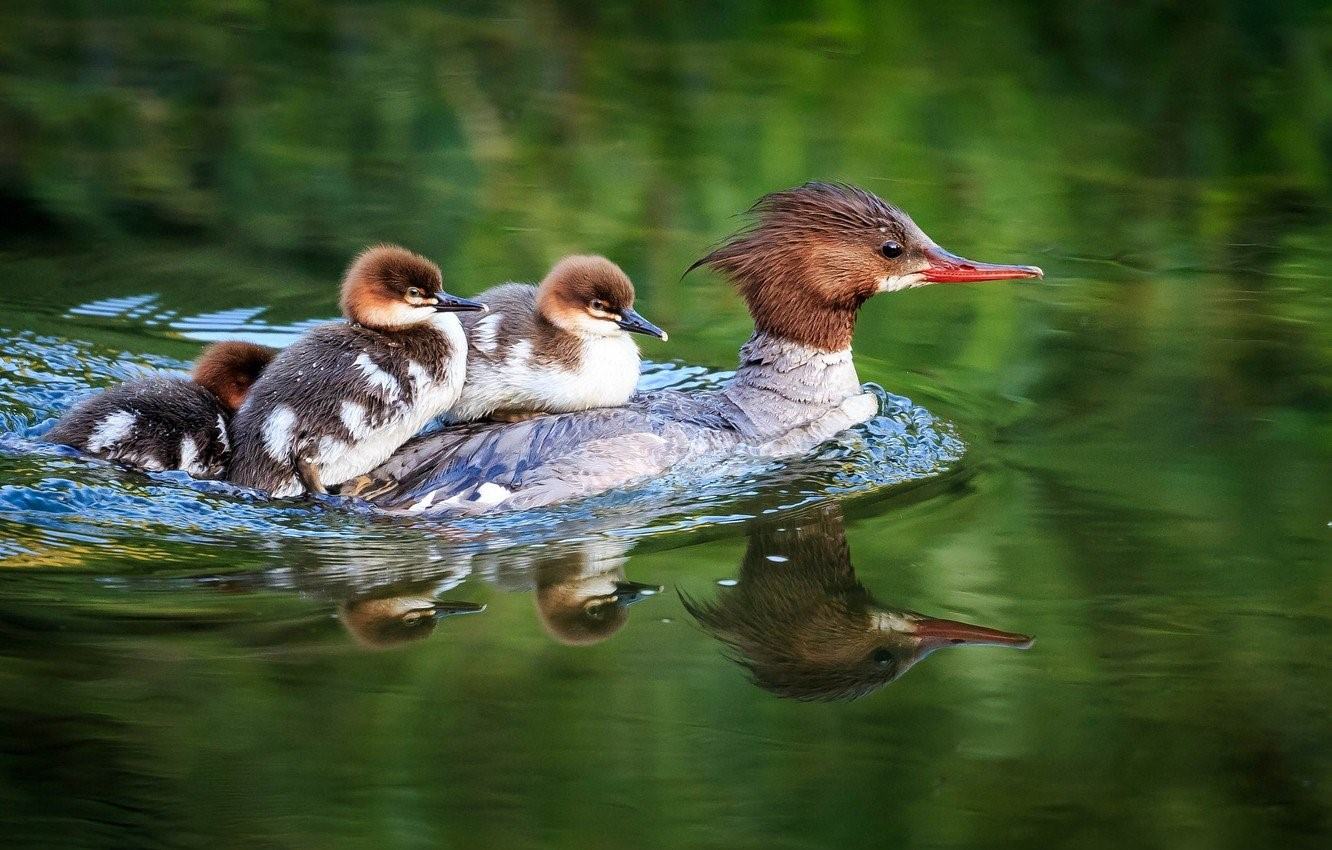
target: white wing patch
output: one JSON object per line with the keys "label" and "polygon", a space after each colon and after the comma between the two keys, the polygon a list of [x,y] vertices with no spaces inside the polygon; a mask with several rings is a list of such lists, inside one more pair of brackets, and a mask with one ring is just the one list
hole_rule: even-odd
{"label": "white wing patch", "polygon": [[531,359],[532,353],[532,343],[528,340],[521,340],[511,348],[509,352],[508,361],[513,367],[518,368],[526,366]]}
{"label": "white wing patch", "polygon": [[474,503],[480,507],[492,507],[507,499],[513,493],[509,489],[491,482],[485,482],[478,489]]}
{"label": "white wing patch", "polygon": [[497,312],[491,314],[480,320],[472,328],[470,338],[472,345],[486,354],[494,354],[498,344],[498,332],[502,319],[503,313]]}
{"label": "white wing patch", "polygon": [[224,417],[218,413],[217,422],[217,428],[222,449],[224,453],[229,454],[231,449],[227,427]]}
{"label": "white wing patch", "polygon": [[341,421],[351,435],[353,440],[358,440],[364,438],[369,430],[366,426],[366,408],[361,404],[346,400],[341,401],[340,417]]}
{"label": "white wing patch", "polygon": [[105,417],[91,432],[88,443],[88,451],[93,452],[102,451],[119,443],[127,438],[132,432],[137,421],[137,414],[133,412],[124,410],[117,410]]}
{"label": "white wing patch", "polygon": [[269,416],[262,429],[262,436],[266,452],[275,460],[286,462],[291,458],[293,432],[297,419],[295,412],[289,405],[279,405]]}
{"label": "white wing patch", "polygon": [[401,387],[397,379],[379,367],[366,353],[362,352],[353,362],[361,371],[372,388],[378,388],[389,402],[395,402],[400,398]]}
{"label": "white wing patch", "polygon": [[204,469],[198,464],[199,454],[199,449],[192,436],[186,435],[181,440],[179,454],[179,469],[193,475],[203,474]]}
{"label": "white wing patch", "polygon": [[434,384],[433,378],[421,364],[413,360],[408,360],[408,374],[413,384],[415,400],[419,401]]}

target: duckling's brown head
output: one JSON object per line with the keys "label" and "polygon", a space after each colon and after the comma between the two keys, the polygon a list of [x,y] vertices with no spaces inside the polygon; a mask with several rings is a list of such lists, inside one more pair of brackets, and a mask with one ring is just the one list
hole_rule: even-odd
{"label": "duckling's brown head", "polygon": [[755,222],[689,268],[708,265],[731,278],[745,298],[758,330],[828,352],[849,348],[857,311],[873,295],[937,283],[958,283],[1043,276],[1039,267],[977,263],[948,253],[932,241],[905,212],[857,186],[812,182],[799,187],[766,195],[749,210]]}
{"label": "duckling's brown head", "polygon": [[573,255],[565,258],[556,263],[538,287],[537,308],[540,315],[561,329],[582,337],[615,336],[626,332],[646,334],[666,341],[667,333],[634,311],[635,289],[630,279],[618,265],[604,257],[591,255]]}
{"label": "duckling's brown head", "polygon": [[342,284],[340,307],[346,319],[364,326],[380,330],[396,330],[427,322],[440,312],[486,311],[485,305],[444,292],[441,272],[435,264],[422,256],[396,245],[378,245],[361,252],[348,268]]}
{"label": "duckling's brown head", "polygon": [[277,354],[277,349],[242,341],[229,340],[210,344],[194,363],[191,376],[193,381],[217,397],[225,409],[234,414],[243,403],[251,387],[262,372]]}

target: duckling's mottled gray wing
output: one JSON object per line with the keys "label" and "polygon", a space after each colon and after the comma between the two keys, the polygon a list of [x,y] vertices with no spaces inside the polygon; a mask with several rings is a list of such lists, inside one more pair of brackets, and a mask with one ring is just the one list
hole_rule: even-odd
{"label": "duckling's mottled gray wing", "polygon": [[664,391],[636,397],[629,406],[542,417],[522,422],[458,426],[410,442],[350,491],[383,508],[428,513],[469,513],[537,507],[602,492],[659,474],[683,458],[733,443],[735,438],[722,417],[699,409],[698,399]]}

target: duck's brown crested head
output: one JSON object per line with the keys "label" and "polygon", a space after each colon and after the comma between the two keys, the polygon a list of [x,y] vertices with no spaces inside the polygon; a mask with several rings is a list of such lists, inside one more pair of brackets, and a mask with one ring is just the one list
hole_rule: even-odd
{"label": "duck's brown crested head", "polygon": [[849,348],[858,310],[865,301],[876,294],[944,282],[968,282],[1041,276],[1040,268],[977,263],[952,255],[937,246],[904,211],[859,188],[843,184],[811,182],[799,187],[765,195],[749,211],[755,222],[690,267],[707,265],[730,277],[745,298],[758,330],[828,352]]}
{"label": "duck's brown crested head", "polygon": [[192,370],[192,380],[216,396],[227,411],[234,414],[243,403],[250,389],[261,373],[278,353],[276,349],[243,341],[229,340],[212,344],[205,349],[195,363]]}

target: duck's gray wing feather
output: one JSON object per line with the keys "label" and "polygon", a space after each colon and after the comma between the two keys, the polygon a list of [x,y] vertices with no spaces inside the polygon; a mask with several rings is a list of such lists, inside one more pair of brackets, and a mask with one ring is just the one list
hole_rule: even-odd
{"label": "duck's gray wing feather", "polygon": [[628,406],[543,417],[521,422],[456,426],[409,442],[384,464],[344,494],[360,496],[383,508],[432,513],[469,513],[530,508],[594,494],[659,474],[684,457],[724,446],[736,439],[723,417],[699,404],[699,398],[670,391],[637,396]]}

